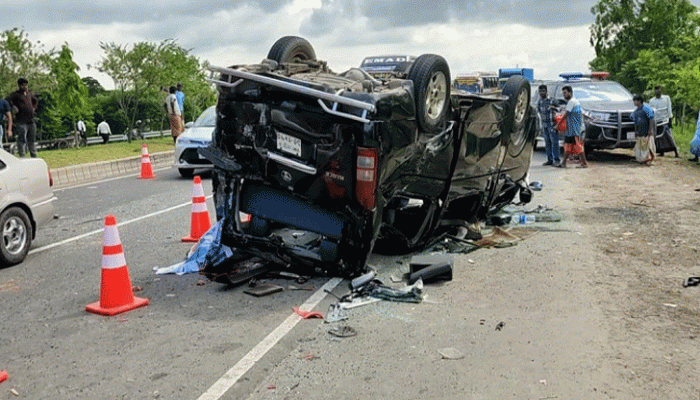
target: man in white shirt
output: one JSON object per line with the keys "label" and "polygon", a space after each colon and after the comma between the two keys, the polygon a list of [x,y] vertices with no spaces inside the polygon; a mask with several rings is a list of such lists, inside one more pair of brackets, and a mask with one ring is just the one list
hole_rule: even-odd
{"label": "man in white shirt", "polygon": [[97,127],[96,129],[98,134],[102,137],[103,141],[103,145],[107,143],[109,139],[109,135],[111,134],[111,130],[109,125],[104,119]]}
{"label": "man in white shirt", "polygon": [[657,146],[658,154],[662,156],[665,151],[674,151],[676,157],[679,157],[677,147],[671,131],[673,114],[672,109],[672,105],[670,97],[662,94],[660,85],[654,87],[655,96],[649,101],[649,105],[654,111],[657,121],[662,121],[668,118],[668,123],[667,127],[664,127],[663,136],[657,139]]}

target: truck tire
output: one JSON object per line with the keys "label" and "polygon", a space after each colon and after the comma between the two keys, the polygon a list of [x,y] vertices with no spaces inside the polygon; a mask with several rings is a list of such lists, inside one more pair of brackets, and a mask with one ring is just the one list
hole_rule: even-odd
{"label": "truck tire", "polygon": [[304,38],[293,36],[285,36],[276,41],[271,48],[266,58],[281,63],[290,63],[302,61],[315,61],[316,57],[315,52],[311,44]]}
{"label": "truck tire", "polygon": [[24,210],[18,207],[11,207],[4,211],[0,216],[0,265],[9,266],[17,264],[23,261],[29,250],[32,239],[32,226],[28,216]]}
{"label": "truck tire", "polygon": [[[508,96],[505,119],[503,127],[503,131],[510,133],[517,136],[526,124],[530,109],[530,85],[527,79],[519,75],[509,77],[503,88],[502,94]],[[517,139],[514,135],[512,138]]]}
{"label": "truck tire", "polygon": [[446,118],[450,105],[450,88],[451,84],[449,67],[445,59],[439,55],[425,54],[417,58],[409,70],[408,77],[414,84],[414,93],[416,109],[416,116],[419,127],[422,131],[432,133],[441,131],[445,127]]}

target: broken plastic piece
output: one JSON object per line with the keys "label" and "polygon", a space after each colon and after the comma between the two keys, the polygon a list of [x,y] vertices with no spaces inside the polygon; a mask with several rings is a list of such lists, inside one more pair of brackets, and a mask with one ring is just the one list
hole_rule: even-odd
{"label": "broken plastic piece", "polygon": [[683,283],[683,287],[698,286],[700,283],[700,277],[694,276],[693,277],[689,277],[684,280]]}
{"label": "broken plastic piece", "polygon": [[293,307],[293,311],[297,314],[303,319],[308,319],[317,318],[324,319],[326,318],[322,314],[318,312],[308,311],[302,310],[297,307]]}
{"label": "broken plastic piece", "polygon": [[1,383],[8,379],[9,375],[8,375],[7,371],[3,370],[1,371],[0,372],[0,383]]}

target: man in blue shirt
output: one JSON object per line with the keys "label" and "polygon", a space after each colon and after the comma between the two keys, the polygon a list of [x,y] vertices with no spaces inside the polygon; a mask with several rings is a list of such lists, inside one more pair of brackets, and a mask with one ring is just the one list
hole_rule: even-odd
{"label": "man in blue shirt", "polygon": [[552,98],[547,96],[547,86],[543,84],[538,87],[539,96],[537,103],[537,109],[541,119],[542,129],[542,134],[545,144],[545,149],[547,160],[543,165],[547,166],[552,165],[559,166],[560,158],[558,135],[553,123],[553,109],[555,108],[554,103]]}
{"label": "man in blue shirt", "polygon": [[176,87],[176,93],[175,93],[179,108],[180,108],[181,115],[182,121],[182,123],[183,127],[185,122],[184,103],[185,96],[182,90],[182,84],[178,83]]}
{"label": "man in blue shirt", "polygon": [[571,156],[579,156],[581,163],[578,168],[587,168],[588,164],[586,159],[581,136],[581,128],[583,123],[582,112],[580,103],[573,95],[573,91],[572,87],[567,85],[562,88],[562,95],[567,102],[562,119],[566,121],[567,127],[564,140],[564,156],[560,165],[561,168],[566,168],[566,163]]}
{"label": "man in blue shirt", "polygon": [[636,108],[631,117],[634,123],[636,142],[634,150],[635,157],[638,162],[643,163],[647,165],[651,165],[655,158],[655,131],[656,123],[653,110],[648,106],[644,104],[644,98],[640,95],[634,95],[633,100]]}

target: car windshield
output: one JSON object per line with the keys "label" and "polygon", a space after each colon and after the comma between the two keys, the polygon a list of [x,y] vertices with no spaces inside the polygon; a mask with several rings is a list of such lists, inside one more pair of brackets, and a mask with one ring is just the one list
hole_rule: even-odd
{"label": "car windshield", "polygon": [[193,124],[194,127],[215,127],[216,121],[216,107],[211,107],[202,112],[202,113]]}
{"label": "car windshield", "polygon": [[592,82],[579,83],[572,85],[574,96],[582,103],[616,102],[632,101],[632,96],[630,92],[617,82],[607,81],[590,81]]}

